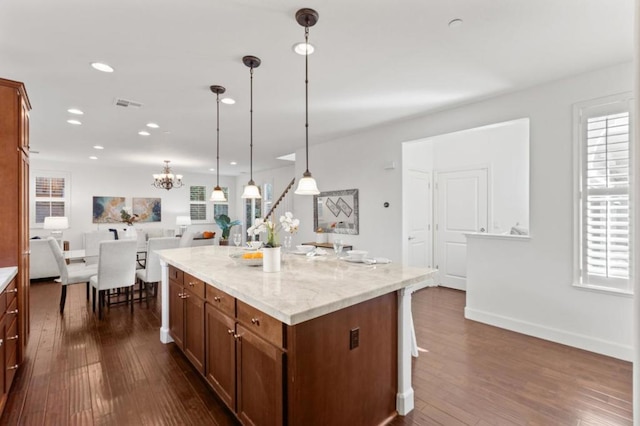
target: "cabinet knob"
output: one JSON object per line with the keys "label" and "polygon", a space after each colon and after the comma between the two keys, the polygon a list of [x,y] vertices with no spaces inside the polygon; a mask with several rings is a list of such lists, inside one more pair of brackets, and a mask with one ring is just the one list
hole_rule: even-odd
{"label": "cabinet knob", "polygon": [[228,329],[228,334],[232,335],[234,334],[234,330],[230,329]]}
{"label": "cabinet knob", "polygon": [[251,318],[251,323],[256,325],[259,326],[260,324],[260,322],[258,318]]}
{"label": "cabinet knob", "polygon": [[215,302],[220,302],[221,300],[222,299],[218,296],[214,296],[214,298],[213,298]]}
{"label": "cabinet knob", "polygon": [[4,344],[4,340],[2,339],[0,339],[0,347]]}
{"label": "cabinet knob", "polygon": [[7,370],[13,370],[18,369],[19,365],[17,364],[15,364],[15,365],[7,367]]}
{"label": "cabinet knob", "polygon": [[6,293],[17,293],[18,291],[18,289],[17,288],[13,288],[15,289],[6,290]]}
{"label": "cabinet knob", "polygon": [[6,340],[17,340],[19,336],[17,334],[14,336],[6,337]]}
{"label": "cabinet knob", "polygon": [[14,310],[5,312],[8,314],[18,314],[18,309],[16,309]]}
{"label": "cabinet knob", "polygon": [[188,285],[192,287],[196,284],[193,282],[189,282]]}

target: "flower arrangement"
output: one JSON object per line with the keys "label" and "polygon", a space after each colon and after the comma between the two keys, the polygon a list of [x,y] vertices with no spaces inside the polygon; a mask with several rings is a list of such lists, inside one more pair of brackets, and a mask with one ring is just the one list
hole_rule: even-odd
{"label": "flower arrangement", "polygon": [[123,208],[120,212],[121,220],[121,222],[125,223],[129,226],[133,226],[133,223],[137,221],[140,217],[136,214],[131,214],[128,210],[127,208]]}
{"label": "flower arrangement", "polygon": [[267,241],[264,247],[278,247],[278,226],[287,233],[294,234],[299,230],[299,220],[294,218],[292,212],[286,212],[285,215],[281,216],[279,220],[279,225],[271,221],[267,221],[263,218],[257,218],[254,223],[247,231],[248,236],[254,236],[267,231]]}

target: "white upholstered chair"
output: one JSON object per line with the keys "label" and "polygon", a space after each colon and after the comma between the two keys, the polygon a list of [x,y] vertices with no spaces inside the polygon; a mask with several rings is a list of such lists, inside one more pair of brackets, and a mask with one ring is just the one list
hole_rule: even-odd
{"label": "white upholstered chair", "polygon": [[85,263],[90,264],[97,263],[98,259],[100,242],[105,241],[110,241],[115,239],[115,235],[113,232],[106,230],[97,231],[85,232],[83,235],[83,239],[85,254]]}
{"label": "white upholstered chair", "polygon": [[157,284],[161,279],[161,273],[160,258],[156,251],[161,250],[170,249],[179,247],[180,239],[175,237],[164,237],[160,238],[149,238],[147,242],[145,269],[138,269],[136,272],[136,278],[140,285],[140,301],[142,301],[142,295],[144,290],[148,304],[149,292],[153,287],[154,291],[154,294],[157,294]]}
{"label": "white upholstered chair", "polygon": [[196,233],[193,231],[187,231],[182,234],[180,239],[179,246],[181,248],[187,247],[191,247],[193,242],[193,239]]}
{"label": "white upholstered chair", "polygon": [[60,275],[61,285],[60,312],[62,315],[65,306],[67,290],[67,285],[79,283],[86,283],[86,291],[87,301],[89,298],[89,286],[90,278],[97,273],[97,264],[87,265],[84,263],[74,263],[67,265],[62,251],[57,240],[52,237],[47,238],[48,243],[56,261]]}
{"label": "white upholstered chair", "polygon": [[[102,308],[105,303],[105,297],[108,297],[109,290],[115,289],[126,288],[126,292],[127,302],[131,301],[131,312],[133,312],[133,287],[135,283],[136,259],[136,251],[137,241],[134,239],[124,239],[126,240],[104,241],[100,243],[98,262],[97,274],[90,278],[90,282],[93,289],[93,309],[95,313],[96,300],[98,300],[98,312],[100,320],[102,317]],[[99,296],[96,299],[96,290]]]}

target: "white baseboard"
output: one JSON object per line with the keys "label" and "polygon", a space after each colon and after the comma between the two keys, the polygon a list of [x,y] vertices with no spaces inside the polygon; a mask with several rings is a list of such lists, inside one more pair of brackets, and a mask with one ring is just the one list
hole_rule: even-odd
{"label": "white baseboard", "polygon": [[592,337],[563,330],[547,327],[532,323],[465,307],[465,318],[535,337],[593,352],[627,361],[633,361],[633,347],[618,344],[614,342],[598,339]]}

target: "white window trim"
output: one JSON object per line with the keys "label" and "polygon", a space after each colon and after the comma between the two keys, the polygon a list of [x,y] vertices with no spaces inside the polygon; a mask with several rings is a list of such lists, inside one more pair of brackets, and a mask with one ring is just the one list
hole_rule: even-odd
{"label": "white window trim", "polygon": [[30,228],[35,229],[43,229],[44,223],[36,223],[36,212],[35,205],[37,200],[36,195],[35,186],[36,177],[65,178],[65,195],[63,199],[65,208],[65,216],[68,217],[70,223],[72,223],[72,219],[70,216],[71,211],[70,207],[71,199],[71,176],[70,172],[32,169],[30,170],[29,187],[29,208],[30,212],[29,216]]}
{"label": "white window trim", "polygon": [[[630,141],[630,181],[629,185],[630,205],[630,215],[629,220],[630,228],[629,244],[633,244],[635,232],[632,226],[634,222],[635,212],[633,208],[632,196],[636,181],[634,170],[633,157],[635,128],[633,102],[633,93],[625,92],[574,104],[573,109],[573,174],[574,182],[573,191],[574,195],[573,240],[573,287],[610,294],[626,296],[633,295],[633,278],[635,272],[631,272],[625,288],[620,288],[605,286],[582,282],[582,231],[581,227],[582,219],[582,182],[583,170],[582,157],[583,145],[582,136],[583,132],[582,111],[587,110],[593,111],[601,107],[604,113],[612,113],[618,103],[620,110],[629,111],[630,127],[629,137]],[[632,260],[634,247],[630,245],[631,255],[629,263],[631,269],[633,265]]]}

